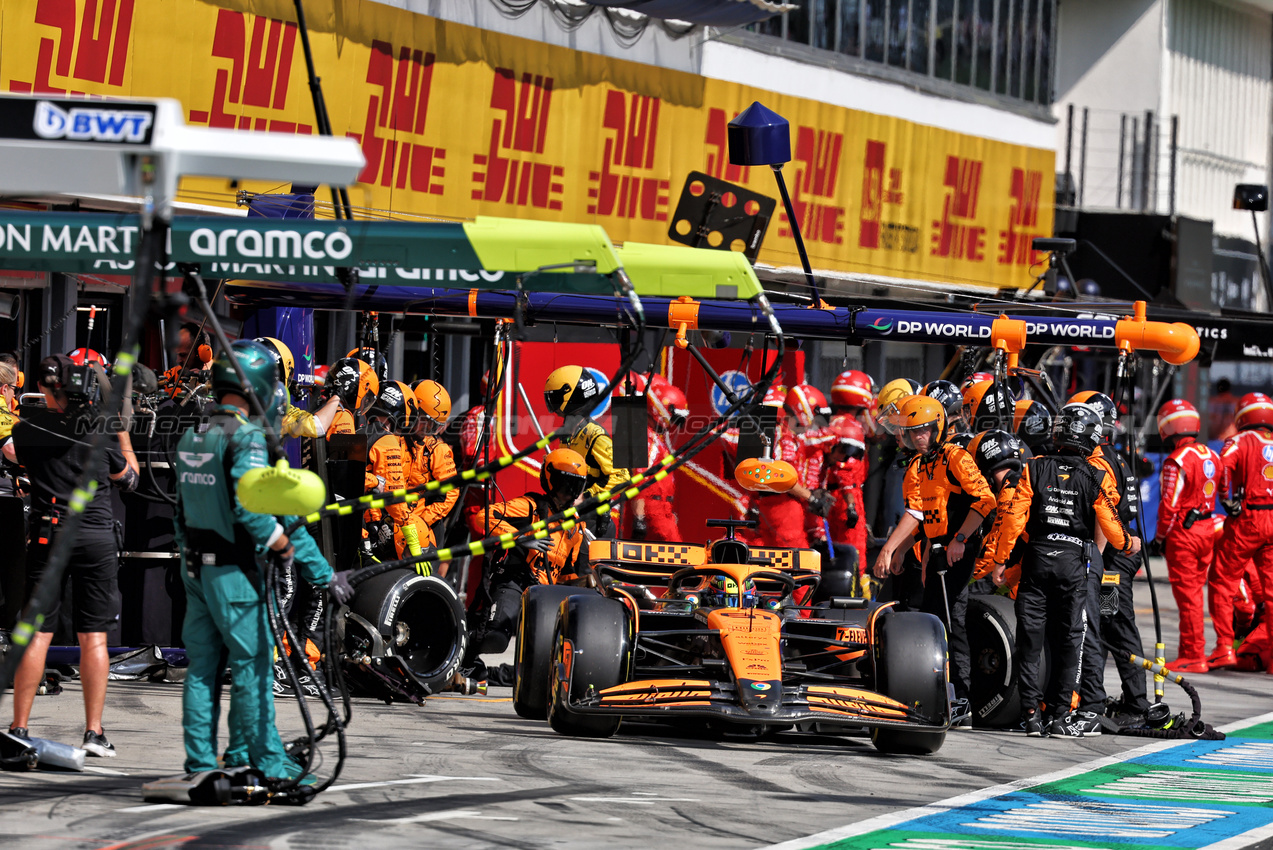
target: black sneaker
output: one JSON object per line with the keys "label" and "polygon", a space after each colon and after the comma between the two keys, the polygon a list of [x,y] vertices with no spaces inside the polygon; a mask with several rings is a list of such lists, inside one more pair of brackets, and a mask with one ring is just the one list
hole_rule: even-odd
{"label": "black sneaker", "polygon": [[1050,735],[1057,737],[1074,737],[1079,738],[1100,736],[1102,732],[1102,726],[1094,713],[1087,711],[1076,711],[1056,718],[1049,727]]}
{"label": "black sneaker", "polygon": [[1048,726],[1037,712],[1032,712],[1023,720],[1025,734],[1029,737],[1048,737],[1050,733]]}
{"label": "black sneaker", "polygon": [[99,733],[90,730],[86,730],[83,741],[82,747],[88,754],[100,757],[112,758],[116,756],[116,751],[112,744],[108,741],[103,732]]}
{"label": "black sneaker", "polygon": [[285,670],[281,662],[276,661],[274,665],[273,690],[275,697],[293,695],[295,692],[289,681]]}
{"label": "black sneaker", "polygon": [[972,729],[972,715],[970,703],[967,699],[956,699],[951,702],[951,729]]}
{"label": "black sneaker", "polygon": [[26,727],[14,727],[7,730],[9,735],[24,740],[30,740],[29,732]]}

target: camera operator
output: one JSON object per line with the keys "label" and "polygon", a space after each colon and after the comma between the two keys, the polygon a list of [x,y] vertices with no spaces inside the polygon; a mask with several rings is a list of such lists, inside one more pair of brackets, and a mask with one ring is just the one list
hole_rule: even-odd
{"label": "camera operator", "polygon": [[[24,417],[14,428],[13,438],[16,460],[23,465],[32,483],[32,502],[27,578],[28,598],[38,583],[54,539],[64,519],[89,456],[89,441],[93,428],[108,427],[111,433],[108,450],[92,473],[95,481],[104,483],[108,479],[127,492],[137,487],[138,468],[127,430],[93,419],[92,406],[98,392],[98,377],[103,371],[76,365],[65,355],[54,355],[41,360],[36,375],[48,409]],[[83,748],[92,755],[114,757],[115,750],[105,737],[101,722],[108,675],[106,632],[120,616],[116,592],[118,564],[113,515],[109,499],[100,495],[86,504],[67,570],[72,590],[73,623],[81,650],[80,670],[85,706],[86,726]],[[14,680],[14,717],[10,732],[25,738],[34,696],[44,676],[46,654],[56,624],[58,603],[45,616],[41,632],[32,639]]]}

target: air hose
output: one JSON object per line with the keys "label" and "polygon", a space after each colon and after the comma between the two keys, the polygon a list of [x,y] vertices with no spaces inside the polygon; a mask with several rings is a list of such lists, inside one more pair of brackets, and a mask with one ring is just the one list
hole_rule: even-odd
{"label": "air hose", "polygon": [[1131,661],[1158,676],[1175,683],[1183,689],[1190,699],[1192,715],[1185,721],[1182,714],[1174,718],[1164,712],[1162,719],[1167,724],[1163,726],[1153,726],[1149,725],[1129,727],[1120,730],[1119,734],[1143,737],[1166,739],[1224,740],[1226,736],[1201,720],[1202,705],[1199,694],[1181,675],[1171,671],[1161,664],[1130,654]]}

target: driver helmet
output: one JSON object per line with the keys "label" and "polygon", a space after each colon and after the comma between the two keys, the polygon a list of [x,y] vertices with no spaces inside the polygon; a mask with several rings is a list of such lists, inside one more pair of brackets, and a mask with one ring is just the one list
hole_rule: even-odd
{"label": "driver helmet", "polygon": [[753,580],[747,579],[742,583],[741,594],[739,583],[732,578],[718,574],[709,578],[701,593],[701,603],[703,607],[722,607],[755,608],[759,597]]}

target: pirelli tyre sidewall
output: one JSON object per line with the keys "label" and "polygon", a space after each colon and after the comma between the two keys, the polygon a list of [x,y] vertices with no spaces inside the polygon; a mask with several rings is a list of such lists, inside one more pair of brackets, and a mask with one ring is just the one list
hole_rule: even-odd
{"label": "pirelli tyre sidewall", "polygon": [[560,585],[534,585],[523,593],[516,639],[514,669],[513,703],[516,713],[523,718],[540,720],[547,719],[551,667],[553,656],[556,625],[562,601],[572,596],[584,594],[597,595],[594,590]]}
{"label": "pirelli tyre sidewall", "polygon": [[555,632],[548,715],[552,728],[561,734],[578,737],[609,737],[617,731],[620,721],[619,715],[596,715],[582,714],[571,710],[570,703],[627,681],[630,675],[632,659],[632,627],[626,606],[617,600],[596,595],[570,596],[561,603]]}
{"label": "pirelli tyre sidewall", "polygon": [[462,601],[448,582],[435,576],[422,577],[409,569],[391,571],[361,582],[349,606],[351,615],[345,625],[347,647],[350,637],[371,627],[375,630],[370,655],[397,656],[416,683],[427,686],[432,693],[437,693],[451,684],[463,658],[467,644],[467,632]]}
{"label": "pirelli tyre sidewall", "polygon": [[[875,619],[874,654],[876,689],[886,696],[913,707],[933,724],[949,722],[950,709],[947,682],[947,642],[944,627],[936,616],[919,612],[893,612],[889,610]],[[872,741],[881,752],[904,754],[932,754],[942,747],[946,733],[893,728],[872,728]]]}
{"label": "pirelli tyre sidewall", "polygon": [[[1009,597],[990,594],[969,594],[966,622],[971,658],[971,686],[970,699],[974,726],[981,728],[1008,728],[1019,722],[1021,715],[1019,688],[1019,660],[1016,641],[1017,623],[1014,601]],[[1041,681],[1048,681],[1049,655],[1045,650],[1041,663]]]}

